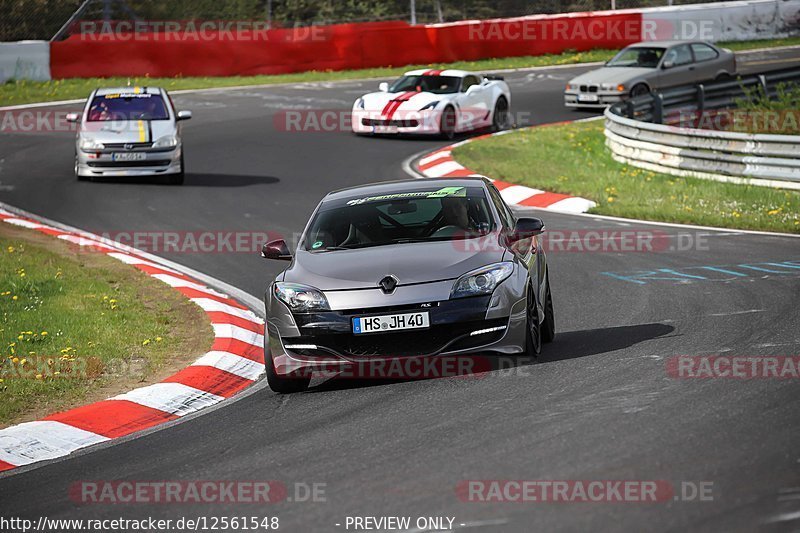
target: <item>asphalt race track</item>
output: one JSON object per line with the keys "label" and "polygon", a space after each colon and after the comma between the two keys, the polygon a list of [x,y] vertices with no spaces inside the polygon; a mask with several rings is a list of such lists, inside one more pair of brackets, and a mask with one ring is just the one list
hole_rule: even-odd
{"label": "asphalt race track", "polygon": [[[677,379],[667,374],[667,360],[678,355],[800,355],[800,238],[665,227],[538,211],[552,232],[633,230],[658,234],[657,252],[549,252],[558,336],[539,359],[471,378],[402,382],[329,380],[300,395],[279,396],[260,385],[249,395],[171,427],[0,478],[0,503],[6,516],[65,518],[220,516],[279,516],[281,531],[343,531],[346,516],[455,516],[455,527],[478,531],[681,530],[747,531],[800,528],[800,394],[797,379]],[[187,185],[175,188],[148,181],[78,183],[72,175],[73,135],[68,133],[4,134],[0,143],[0,200],[37,214],[98,233],[162,231],[267,231],[290,236],[301,231],[316,202],[329,190],[375,181],[407,177],[400,164],[413,154],[445,144],[439,140],[358,138],[347,132],[282,131],[286,111],[348,111],[355,97],[378,84],[378,80],[205,92],[175,96],[179,108],[192,109],[195,117],[185,128]],[[81,480],[185,480],[282,480],[286,485],[324,483],[326,502],[285,502],[265,507],[238,505],[77,505],[68,498],[69,485]],[[671,484],[713,482],[712,501],[667,501],[656,503],[466,503],[455,494],[459,481],[468,480],[669,480]],[[507,73],[520,126],[592,116],[563,109],[560,93],[566,81],[587,67]],[[264,262],[255,252],[161,254],[258,296],[285,264]],[[746,69],[780,68],[799,53],[795,50],[747,55]]]}

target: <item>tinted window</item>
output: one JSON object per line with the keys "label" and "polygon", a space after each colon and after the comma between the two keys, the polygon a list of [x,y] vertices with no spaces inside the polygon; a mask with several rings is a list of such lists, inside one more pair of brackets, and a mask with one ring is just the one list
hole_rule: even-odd
{"label": "tinted window", "polygon": [[665,57],[665,61],[671,61],[675,66],[688,64],[692,62],[692,54],[689,45],[679,45],[668,50]]}
{"label": "tinted window", "polygon": [[494,226],[487,199],[482,189],[477,187],[445,187],[424,191],[414,191],[363,198],[353,198],[346,203],[327,208],[324,204],[311,223],[303,245],[306,250],[322,252],[340,248],[349,249],[413,242],[442,241],[473,238],[484,235],[493,230]]}
{"label": "tinted window", "polygon": [[503,200],[498,190],[491,184],[489,188],[491,198],[500,217],[504,225],[508,228],[513,228],[515,224],[514,217]]}
{"label": "tinted window", "polygon": [[169,120],[169,114],[166,104],[160,95],[124,93],[97,96],[93,99],[88,112],[88,122],[98,122],[116,120]]}
{"label": "tinted window", "polygon": [[614,67],[656,68],[665,51],[665,48],[645,47],[629,47],[621,51],[612,59],[607,64],[607,66]]}
{"label": "tinted window", "polygon": [[704,44],[696,43],[698,44],[692,44],[691,47],[697,62],[705,61],[717,58],[718,54],[716,50],[709,46]]}
{"label": "tinted window", "polygon": [[477,77],[473,76],[466,76],[464,79],[462,86],[462,92],[466,92],[466,91],[470,86],[477,85],[480,83]]}
{"label": "tinted window", "polygon": [[419,75],[415,76],[404,76],[392,84],[388,91],[393,93],[414,91],[418,92],[422,91],[440,94],[456,93],[459,89],[461,78],[448,76],[436,76]]}

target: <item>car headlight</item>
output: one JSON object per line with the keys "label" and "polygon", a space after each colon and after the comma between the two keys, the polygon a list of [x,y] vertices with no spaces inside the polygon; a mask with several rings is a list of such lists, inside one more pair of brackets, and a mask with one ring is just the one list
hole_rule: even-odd
{"label": "car headlight", "polygon": [[485,266],[466,273],[457,280],[451,292],[450,298],[459,298],[487,294],[491,294],[500,283],[511,275],[513,271],[513,263],[509,262],[502,262]]}
{"label": "car headlight", "polygon": [[439,101],[433,101],[435,102],[431,102],[419,110],[421,111],[431,110],[434,109],[439,103]]}
{"label": "car headlight", "polygon": [[329,305],[326,298],[322,292],[313,287],[301,284],[278,282],[274,286],[274,295],[288,306],[293,311],[302,312],[316,310],[330,310]]}
{"label": "car headlight", "polygon": [[577,90],[577,85],[568,83],[566,86],[566,90],[568,91]]}
{"label": "car headlight", "polygon": [[178,142],[177,136],[173,135],[168,135],[158,139],[153,145],[154,148],[172,148],[177,146]]}
{"label": "car headlight", "polygon": [[626,89],[625,88],[623,84],[601,84],[601,89],[605,91],[611,91],[622,92]]}
{"label": "car headlight", "polygon": [[365,102],[363,98],[360,98],[356,101],[355,106],[356,107],[361,109],[365,109]]}
{"label": "car headlight", "polygon": [[100,150],[104,149],[104,144],[93,139],[87,138],[81,138],[80,143],[80,148],[87,151],[94,150]]}

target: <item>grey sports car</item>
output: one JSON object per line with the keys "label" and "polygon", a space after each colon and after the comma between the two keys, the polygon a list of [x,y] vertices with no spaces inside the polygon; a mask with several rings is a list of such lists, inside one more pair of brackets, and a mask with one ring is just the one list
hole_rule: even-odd
{"label": "grey sports car", "polygon": [[261,250],[264,258],[292,261],[269,287],[265,295],[266,314],[265,355],[269,386],[276,392],[289,393],[306,389],[315,369],[345,369],[352,365],[467,354],[539,354],[543,342],[552,342],[556,333],[546,257],[539,244],[544,225],[539,218],[516,218],[489,180],[480,178],[407,180],[362,186],[329,193],[316,208],[293,255],[284,240],[269,241]]}
{"label": "grey sports car", "polygon": [[634,97],[656,90],[698,82],[731,78],[736,72],[736,60],[733,52],[703,41],[653,41],[634,44],[622,50],[601,68],[583,74],[573,79],[565,86],[564,101],[567,107],[603,108],[628,97]]}

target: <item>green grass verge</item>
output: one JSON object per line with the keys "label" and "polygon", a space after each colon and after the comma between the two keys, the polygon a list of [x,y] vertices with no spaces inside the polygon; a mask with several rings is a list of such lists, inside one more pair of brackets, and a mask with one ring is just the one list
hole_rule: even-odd
{"label": "green grass verge", "polygon": [[[312,71],[294,74],[226,77],[148,78],[150,77],[68,79],[45,82],[13,81],[0,85],[0,105],[15,105],[28,103],[86,98],[91,91],[99,86],[109,86],[133,84],[160,86],[170,90],[197,89],[251,85],[329,81],[397,76],[408,70],[416,68],[430,68],[435,65],[408,65],[404,66],[344,71]],[[569,51],[561,54],[490,59],[475,61],[464,61],[436,66],[490,72],[494,70],[587,63],[608,60],[615,54],[616,50],[593,50],[586,52]],[[800,38],[779,39],[730,43],[720,43],[720,45],[736,50],[795,45],[800,44]]]}
{"label": "green grass verge", "polygon": [[[207,350],[214,338],[203,313],[177,292],[140,272],[100,253],[78,253],[51,237],[31,235],[32,231],[11,229],[0,223],[0,292],[0,426],[32,417],[37,417],[133,388],[162,368],[170,365],[177,353],[182,358]],[[105,393],[96,399],[92,393]]]}
{"label": "green grass verge", "polygon": [[650,220],[745,229],[800,233],[800,192],[731,184],[693,178],[684,178],[655,173],[619,163],[613,160],[604,144],[603,120],[528,129],[506,135],[482,139],[457,148],[453,155],[459,162],[481,174],[500,180],[546,190],[589,198],[598,203],[591,213]]}

